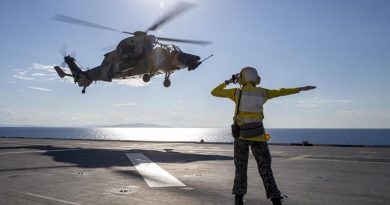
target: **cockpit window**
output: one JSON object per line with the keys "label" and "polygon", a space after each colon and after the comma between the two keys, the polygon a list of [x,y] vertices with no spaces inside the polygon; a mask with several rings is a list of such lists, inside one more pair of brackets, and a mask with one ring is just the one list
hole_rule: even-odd
{"label": "cockpit window", "polygon": [[178,46],[174,45],[172,45],[175,50],[179,52],[182,52],[180,48]]}
{"label": "cockpit window", "polygon": [[158,47],[160,47],[169,52],[170,53],[182,52],[180,48],[178,46],[170,44],[166,45],[168,44],[163,44],[159,43],[155,46]]}

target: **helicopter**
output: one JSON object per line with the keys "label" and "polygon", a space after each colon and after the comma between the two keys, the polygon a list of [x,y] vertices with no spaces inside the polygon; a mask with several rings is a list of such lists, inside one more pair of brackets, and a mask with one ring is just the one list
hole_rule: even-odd
{"label": "helicopter", "polygon": [[131,36],[124,39],[119,42],[115,49],[105,54],[101,64],[93,68],[84,71],[72,56],[68,54],[64,54],[64,62],[68,67],[71,73],[67,73],[59,66],[53,66],[60,78],[68,76],[73,78],[75,83],[82,87],[82,93],[86,93],[86,89],[92,82],[101,81],[112,82],[113,79],[142,78],[143,82],[149,82],[154,75],[166,74],[163,83],[164,87],[171,86],[170,75],[176,71],[186,68],[190,71],[195,69],[206,60],[213,56],[213,54],[202,60],[199,56],[184,52],[176,45],[172,44],[166,44],[159,42],[162,41],[197,44],[198,45],[206,45],[212,42],[194,40],[158,37],[148,34],[149,31],[154,31],[161,26],[186,11],[195,6],[195,4],[184,2],[178,2],[173,9],[162,17],[145,31],[137,31],[133,32],[123,31],[65,15],[58,14],[53,17],[53,20],[79,25],[127,34]]}

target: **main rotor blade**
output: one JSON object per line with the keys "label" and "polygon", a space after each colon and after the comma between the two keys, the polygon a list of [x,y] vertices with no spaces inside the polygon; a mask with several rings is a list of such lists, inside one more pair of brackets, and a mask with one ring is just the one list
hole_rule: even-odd
{"label": "main rotor blade", "polygon": [[158,40],[168,41],[175,42],[188,43],[202,45],[207,45],[211,43],[210,41],[203,41],[193,40],[183,39],[167,38],[161,37],[157,37]]}
{"label": "main rotor blade", "polygon": [[175,17],[183,13],[191,8],[192,8],[197,5],[192,3],[186,2],[178,2],[172,9],[159,20],[146,30],[146,32],[151,31],[155,31],[157,28],[166,23]]}
{"label": "main rotor blade", "polygon": [[79,25],[89,27],[101,29],[106,30],[123,33],[129,34],[133,34],[133,33],[125,31],[121,31],[110,27],[105,26],[90,22],[75,18],[63,15],[58,14],[53,17],[54,20],[61,21],[67,23]]}

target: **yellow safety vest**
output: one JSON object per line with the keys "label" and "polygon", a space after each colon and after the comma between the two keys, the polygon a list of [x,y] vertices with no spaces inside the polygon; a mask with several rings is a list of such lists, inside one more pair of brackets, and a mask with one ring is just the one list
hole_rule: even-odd
{"label": "yellow safety vest", "polygon": [[[237,123],[240,125],[251,122],[259,122],[264,119],[263,108],[263,104],[268,100],[272,98],[298,93],[300,88],[284,88],[277,90],[267,89],[259,87],[256,87],[250,84],[247,85],[245,85],[241,88],[242,94],[239,111],[236,117],[237,119]],[[229,98],[237,104],[238,103],[239,89],[235,88],[229,89],[225,89],[227,84],[223,83],[212,90],[211,93],[213,96],[220,97]],[[264,135],[252,137],[253,138],[244,138],[240,137],[240,139],[248,140],[253,141],[267,141],[270,139],[270,135],[266,132]]]}

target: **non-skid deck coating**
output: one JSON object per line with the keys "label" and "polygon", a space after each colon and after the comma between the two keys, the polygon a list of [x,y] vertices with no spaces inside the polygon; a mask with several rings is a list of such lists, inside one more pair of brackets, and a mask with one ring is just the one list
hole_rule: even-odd
{"label": "non-skid deck coating", "polygon": [[[151,204],[233,204],[233,196],[231,192],[234,174],[233,155],[233,146],[228,144],[164,143],[140,142],[103,141],[63,140],[9,138],[0,138],[0,204]],[[360,205],[365,204],[390,204],[390,148],[313,147],[293,146],[270,146],[273,162],[272,166],[277,183],[282,193],[290,197],[283,203],[288,205],[321,204],[343,205],[348,204]],[[245,204],[272,204],[266,198],[253,156],[250,156],[248,171],[248,193],[245,197]],[[145,170],[140,172],[127,156],[133,156],[142,158]],[[160,180],[152,170],[147,167],[160,167],[159,172],[166,174]],[[160,187],[151,186],[145,182],[152,178]],[[164,183],[172,183],[169,179],[177,179],[176,184],[164,186]]]}

